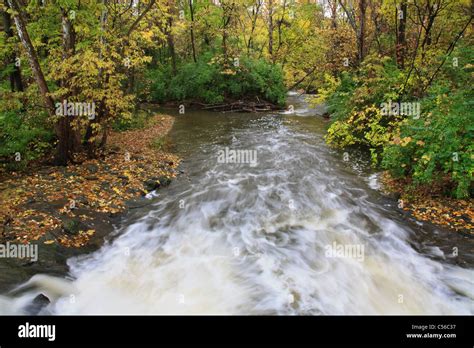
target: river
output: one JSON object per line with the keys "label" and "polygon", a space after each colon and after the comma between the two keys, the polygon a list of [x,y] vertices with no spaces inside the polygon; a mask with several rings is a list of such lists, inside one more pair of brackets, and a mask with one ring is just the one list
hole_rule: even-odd
{"label": "river", "polygon": [[[474,314],[474,241],[470,238],[414,221],[400,212],[396,201],[379,193],[377,178],[364,155],[353,151],[346,155],[327,146],[323,140],[327,121],[299,97],[291,94],[289,101],[295,108],[295,113],[265,114],[223,114],[189,110],[183,115],[177,115],[170,138],[176,152],[183,157],[182,174],[168,187],[158,191],[153,204],[129,215],[114,237],[98,251],[68,260],[69,274],[63,278],[37,276],[31,280],[27,291],[15,296],[6,294],[0,298],[0,312],[5,313],[24,313],[28,303],[41,292],[53,301],[40,312],[46,314],[398,314]],[[246,150],[256,156],[254,163],[229,163],[218,158],[226,150]]]}

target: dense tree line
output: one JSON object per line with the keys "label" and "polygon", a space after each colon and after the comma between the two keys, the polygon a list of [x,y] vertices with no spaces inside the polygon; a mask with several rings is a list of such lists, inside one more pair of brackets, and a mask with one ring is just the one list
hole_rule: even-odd
{"label": "dense tree line", "polygon": [[[14,164],[19,153],[23,163],[43,156],[54,149],[56,164],[65,165],[84,154],[90,157],[99,156],[107,142],[107,136],[112,128],[132,121],[134,110],[140,102],[194,102],[211,105],[243,100],[250,102],[259,99],[280,106],[284,104],[286,89],[302,89],[317,96],[312,100],[328,104],[332,120],[327,137],[329,143],[339,147],[364,146],[369,148],[375,162],[390,170],[394,176],[408,177],[421,184],[441,180],[458,197],[469,196],[472,175],[472,38],[474,0],[239,0],[3,0],[0,6],[2,17],[0,44],[1,75],[0,136],[0,155],[5,162]],[[388,112],[381,105],[421,105],[419,114]]]}

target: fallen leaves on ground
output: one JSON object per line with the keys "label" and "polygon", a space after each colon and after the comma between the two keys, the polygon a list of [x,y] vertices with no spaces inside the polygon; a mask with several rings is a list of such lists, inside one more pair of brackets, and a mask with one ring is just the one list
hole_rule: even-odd
{"label": "fallen leaves on ground", "polygon": [[434,184],[426,187],[411,188],[410,182],[394,179],[388,173],[384,173],[382,180],[389,191],[400,193],[401,208],[406,211],[410,212],[416,219],[429,222],[458,231],[474,235],[474,207],[472,199],[456,199],[444,196],[442,193],[443,184],[438,186]]}
{"label": "fallen leaves on ground", "polygon": [[121,132],[114,132],[110,136],[105,157],[101,159],[88,160],[80,164],[63,167],[42,167],[30,170],[30,173],[6,173],[0,182],[0,240],[8,240],[20,243],[28,243],[43,238],[46,245],[56,243],[69,247],[79,247],[85,245],[95,233],[95,229],[90,228],[90,222],[104,221],[126,210],[126,202],[142,196],[152,190],[161,186],[175,176],[179,160],[175,155],[158,150],[151,145],[155,139],[164,137],[173,125],[173,118],[165,115],[157,115],[151,119],[148,125],[143,129]]}

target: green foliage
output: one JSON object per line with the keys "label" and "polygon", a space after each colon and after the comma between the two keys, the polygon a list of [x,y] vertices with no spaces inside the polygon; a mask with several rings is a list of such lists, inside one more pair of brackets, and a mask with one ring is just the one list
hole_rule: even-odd
{"label": "green foliage", "polygon": [[390,100],[395,101],[400,100],[397,91],[402,79],[402,74],[389,57],[368,56],[356,74],[346,72],[342,74],[338,86],[334,89],[334,93],[327,98],[328,110],[332,114],[333,122],[329,127],[326,139],[330,144],[341,148],[352,145],[363,145],[371,149],[373,159],[377,158],[375,151],[380,151],[383,145],[389,141],[401,118],[396,115],[384,115],[381,111],[381,104]]}
{"label": "green foliage", "polygon": [[167,86],[169,82],[169,78],[172,74],[170,65],[164,65],[166,66],[161,66],[147,69],[145,70],[143,79],[139,81],[139,86],[138,88],[141,92],[139,96],[141,100],[156,102],[162,102],[166,100],[168,95]]}
{"label": "green foliage", "polygon": [[223,88],[225,77],[220,72],[220,66],[212,63],[210,55],[205,55],[199,59],[197,63],[192,62],[183,65],[179,70],[176,76],[172,77],[168,76],[165,78],[169,79],[169,85],[167,86],[169,99],[177,101],[190,100],[199,101],[212,104],[223,102],[225,95],[228,91]]}
{"label": "green foliage", "polygon": [[143,110],[136,112],[132,114],[127,113],[122,115],[116,119],[112,126],[115,131],[125,131],[130,130],[141,129],[145,127],[147,123],[151,116],[150,114]]}
{"label": "green foliage", "polygon": [[[412,178],[415,186],[436,183],[445,188],[445,193],[458,198],[465,198],[471,196],[474,161],[473,146],[474,130],[474,93],[471,88],[473,69],[471,63],[474,57],[474,49],[462,45],[453,54],[459,61],[459,65],[445,64],[424,97],[410,100],[407,96],[398,95],[407,73],[398,69],[390,58],[378,59],[370,55],[355,73],[344,72],[338,79],[328,80],[329,85],[324,91],[334,91],[329,95],[324,95],[333,121],[329,128],[325,139],[332,145],[342,148],[349,146],[360,145],[369,149],[374,163],[381,161],[382,167],[389,170],[394,178]],[[421,117],[382,114],[381,105],[389,101],[396,102],[420,102]],[[426,79],[419,82],[426,83]]]}
{"label": "green foliage", "polygon": [[[19,111],[5,111],[0,113],[0,157],[8,169],[19,169],[24,168],[29,161],[36,159],[42,156],[46,153],[51,150],[54,137],[52,131],[46,128],[45,124],[41,125],[41,123],[28,117],[26,114]],[[43,115],[35,115],[44,120]],[[18,153],[20,161],[15,160]]]}
{"label": "green foliage", "polygon": [[326,97],[327,102],[328,110],[334,120],[343,120],[352,111],[352,107],[350,103],[351,96],[352,96],[356,88],[356,84],[351,74],[347,72],[343,72],[337,86],[332,86],[327,88],[333,90],[333,92],[330,96]]}
{"label": "green foliage", "polygon": [[236,75],[236,79],[233,84],[241,82],[242,87],[241,95],[246,96],[260,96],[264,99],[280,106],[284,105],[286,98],[286,89],[284,85],[282,70],[279,65],[273,65],[262,59],[254,59],[244,58],[242,61],[242,73]]}
{"label": "green foliage", "polygon": [[[404,177],[408,176],[414,179],[415,184],[429,184],[436,181],[445,181],[454,183],[453,195],[457,198],[468,198],[474,167],[474,115],[472,111],[474,107],[474,92],[467,90],[460,90],[452,92],[446,91],[446,94],[432,94],[424,100],[423,105],[427,112],[419,119],[408,118],[400,128],[400,135],[394,138],[393,142],[384,149],[382,166],[389,170],[394,177]],[[435,88],[438,93],[440,88]]]}
{"label": "green foliage", "polygon": [[192,62],[181,65],[174,77],[172,71],[168,66],[147,70],[145,77],[148,93],[147,99],[154,102],[177,101],[189,100],[209,104],[217,104],[228,100],[249,99],[259,98],[278,105],[283,105],[286,97],[286,90],[284,85],[282,72],[280,67],[269,63],[262,59],[258,60],[245,57],[234,63],[225,63],[223,57],[208,52],[199,57],[197,63]]}

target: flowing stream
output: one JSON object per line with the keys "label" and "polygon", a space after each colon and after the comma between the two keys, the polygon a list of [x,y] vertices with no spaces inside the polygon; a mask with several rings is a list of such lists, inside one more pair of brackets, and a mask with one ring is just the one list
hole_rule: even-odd
{"label": "flowing stream", "polygon": [[[395,200],[384,196],[378,190],[377,174],[372,172],[366,158],[356,152],[349,153],[349,160],[344,161],[342,153],[328,148],[323,139],[327,122],[299,96],[291,95],[289,101],[295,108],[295,114],[224,114],[190,111],[178,116],[170,136],[175,151],[184,158],[181,169],[185,172],[166,189],[159,190],[153,204],[129,216],[113,238],[97,252],[68,260],[70,271],[65,279],[41,275],[33,277],[19,294],[0,296],[0,313],[24,313],[28,303],[41,292],[52,301],[42,310],[43,314],[390,314],[474,314],[474,242],[471,238],[412,221],[401,213]],[[226,150],[247,150],[256,155],[256,163],[220,163],[218,154]]]}

